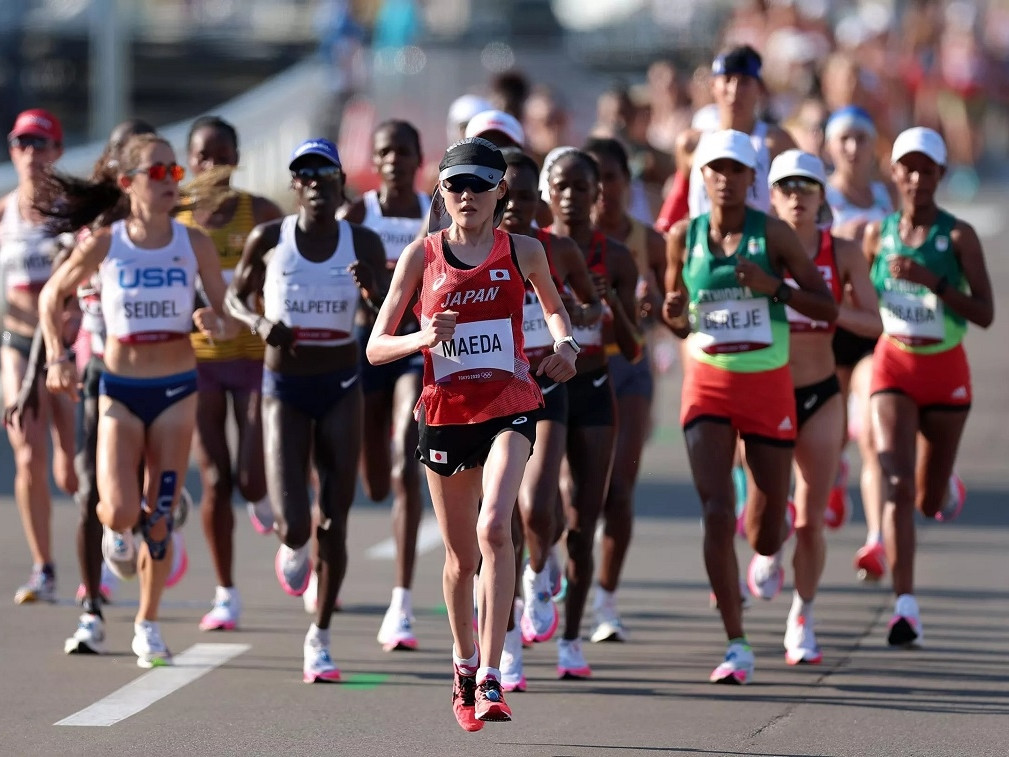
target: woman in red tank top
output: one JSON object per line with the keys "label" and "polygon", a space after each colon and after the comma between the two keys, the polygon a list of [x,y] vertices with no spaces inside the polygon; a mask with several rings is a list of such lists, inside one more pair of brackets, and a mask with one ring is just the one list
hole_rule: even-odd
{"label": "woman in red tank top", "polygon": [[[511,720],[511,713],[503,698],[499,665],[515,587],[515,570],[511,531],[512,512],[535,435],[536,414],[543,400],[525,356],[522,333],[525,278],[534,285],[555,343],[554,353],[541,360],[537,373],[562,382],[574,376],[578,345],[571,336],[571,325],[554,284],[542,245],[532,237],[514,236],[495,228],[506,203],[505,162],[499,150],[486,140],[472,137],[449,147],[439,167],[438,200],[452,219],[451,227],[408,245],[399,261],[366,350],[372,364],[388,363],[421,350],[425,356],[424,385],[416,410],[420,431],[418,456],[425,465],[431,496],[446,547],[444,590],[454,641],[453,710],[461,728],[478,731],[485,720]],[[420,332],[397,336],[398,325],[415,293]],[[472,636],[473,578],[482,558],[479,586],[479,647]]]}
{"label": "woman in red tank top", "polygon": [[[824,566],[826,547],[823,532],[827,513],[833,513],[833,523],[840,525],[845,518],[843,497],[831,497],[838,466],[838,453],[844,434],[844,406],[832,346],[835,324],[817,321],[786,307],[790,333],[789,365],[795,389],[797,428],[794,452],[795,487],[793,498],[795,508],[794,593],[783,639],[787,664],[820,663],[822,655],[814,634],[813,603]],[[817,267],[840,310],[836,323],[863,337],[877,337],[883,329],[867,265],[856,242],[833,237],[829,230],[817,228],[817,214],[824,201],[825,171],[820,158],[794,149],[777,156],[770,167],[771,202],[778,217],[793,228],[807,255]],[[780,591],[784,580],[783,549],[771,556],[754,555],[746,578],[752,594],[770,600]],[[842,304],[842,293],[849,288],[851,297]],[[832,498],[839,507],[827,507]],[[789,278],[784,279],[790,286],[798,286]]]}

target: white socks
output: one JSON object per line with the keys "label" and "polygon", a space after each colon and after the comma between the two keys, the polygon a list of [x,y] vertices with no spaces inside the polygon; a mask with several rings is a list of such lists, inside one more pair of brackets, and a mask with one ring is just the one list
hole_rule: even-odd
{"label": "white socks", "polygon": [[412,608],[411,591],[403,587],[395,587],[392,592],[391,605],[397,607],[400,611],[410,615],[412,614]]}
{"label": "white socks", "polygon": [[479,650],[475,651],[472,657],[468,658],[462,658],[457,655],[453,646],[453,660],[455,667],[466,673],[476,673],[479,668]]}
{"label": "white socks", "polygon": [[813,601],[806,602],[801,597],[797,591],[793,591],[793,602],[788,617],[791,622],[794,618],[803,617],[808,621],[812,621],[813,605]]}

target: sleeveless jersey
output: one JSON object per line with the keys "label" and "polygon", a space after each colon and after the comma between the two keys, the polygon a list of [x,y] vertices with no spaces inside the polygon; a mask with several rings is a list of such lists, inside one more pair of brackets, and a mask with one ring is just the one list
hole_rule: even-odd
{"label": "sleeveless jersey", "polygon": [[77,295],[82,316],[80,328],[89,334],[91,353],[99,357],[104,354],[106,333],[106,328],[101,301],[101,276],[97,272],[92,275],[88,281],[78,286]]}
{"label": "sleeveless jersey", "polygon": [[[539,361],[553,352],[554,339],[549,330],[540,301],[528,280],[525,284],[525,302],[523,312],[523,337],[525,354],[531,363]],[[541,229],[537,229],[536,237],[544,247],[551,277],[559,291],[564,286],[558,277],[552,261],[551,248],[552,234]]]}
{"label": "sleeveless jersey", "polygon": [[[766,144],[768,124],[759,120],[749,137],[757,156],[754,182],[748,193],[747,205],[766,214],[770,209],[770,192],[768,179],[771,157]],[[688,199],[689,217],[694,218],[711,210],[711,203],[706,191],[700,166],[693,165],[690,172],[688,191]]]}
{"label": "sleeveless jersey", "polygon": [[[604,351],[603,325],[606,319],[611,316],[609,309],[604,304],[604,313],[592,326],[572,326],[572,333],[581,348],[580,354],[587,356],[594,355]],[[608,277],[608,269],[606,263],[606,255],[607,237],[600,231],[594,229],[590,244],[590,250],[586,257],[586,264],[590,274],[597,274],[604,277]]]}
{"label": "sleeveless jersey", "polygon": [[362,196],[365,208],[365,215],[362,225],[376,232],[382,241],[388,264],[393,268],[406,246],[415,240],[422,225],[427,216],[430,205],[430,197],[418,192],[417,196],[421,214],[419,218],[396,217],[383,215],[377,190],[370,190]]}
{"label": "sleeveless jersey", "polygon": [[298,251],[296,239],[297,215],[291,215],[283,219],[278,243],[267,264],[264,288],[264,315],[269,321],[282,322],[295,332],[295,344],[309,344],[315,346],[339,346],[354,342],[353,329],[354,315],[360,299],[360,292],[348,267],[357,260],[351,225],[345,221],[339,221],[339,240],[335,251],[326,261],[311,262]]}
{"label": "sleeveless jersey", "polygon": [[773,302],[769,296],[757,293],[737,282],[735,268],[740,256],[755,263],[768,273],[775,276],[766,248],[766,214],[747,208],[741,241],[733,255],[716,257],[708,245],[710,214],[691,219],[686,238],[687,257],[681,274],[689,293],[689,320],[692,328],[687,340],[688,352],[698,361],[732,372],[750,373],[772,370],[788,364],[789,330],[784,304]]}
{"label": "sleeveless jersey", "polygon": [[432,425],[470,424],[530,411],[542,406],[542,395],[532,375],[524,352],[523,327],[524,280],[515,260],[510,234],[495,229],[494,241],[485,261],[471,269],[460,269],[448,263],[443,249],[445,230],[425,238],[424,272],[415,311],[423,330],[436,313],[451,309],[458,313],[454,337],[424,350],[424,385],[417,409],[423,406],[427,422]]}
{"label": "sleeveless jersey", "polygon": [[[197,223],[191,210],[183,210],[177,214],[176,220],[190,227],[199,228],[209,236],[218,252],[224,281],[227,285],[232,281],[234,270],[240,262],[246,239],[256,224],[254,213],[253,195],[239,191],[235,210],[229,221],[219,228],[206,228]],[[262,360],[265,348],[261,338],[244,328],[235,339],[210,341],[201,333],[194,331],[190,337],[198,361],[246,359]]]}
{"label": "sleeveless jersey", "polygon": [[112,224],[109,252],[99,268],[101,305],[105,318],[107,335],[125,343],[150,343],[188,336],[191,329],[197,270],[196,258],[190,243],[188,229],[176,221],[171,222],[173,237],[167,246],[156,249],[138,248],[129,237],[123,220]]}
{"label": "sleeveless jersey", "polygon": [[825,199],[830,208],[832,215],[832,229],[836,230],[845,225],[859,221],[870,223],[881,220],[893,211],[892,202],[886,187],[883,183],[878,181],[871,184],[873,203],[870,207],[862,207],[855,205],[848,200],[839,189],[828,183],[825,188]]}
{"label": "sleeveless jersey", "polygon": [[23,219],[20,212],[18,192],[14,191],[8,195],[3,216],[0,220],[0,264],[8,290],[25,290],[39,292],[51,275],[52,263],[57,251],[56,241],[40,226]]}
{"label": "sleeveless jersey", "polygon": [[965,291],[966,285],[959,263],[952,248],[951,233],[957,221],[953,216],[940,210],[925,242],[918,248],[907,247],[900,238],[899,229],[900,213],[895,213],[883,219],[880,235],[880,250],[873,262],[870,275],[879,296],[880,310],[885,334],[897,346],[905,351],[922,354],[933,354],[950,350],[960,343],[966,330],[966,321],[962,316],[945,309],[942,300],[927,287],[907,281],[893,278],[889,270],[889,257],[899,255],[908,257],[940,276],[945,276],[950,287]]}
{"label": "sleeveless jersey", "polygon": [[[820,241],[817,254],[813,261],[828,287],[835,302],[840,304],[843,296],[843,288],[836,262],[834,240],[828,230],[820,229]],[[813,332],[832,333],[835,329],[834,323],[815,321],[787,306],[785,309],[790,331],[794,333]],[[789,286],[798,289],[798,285],[791,276],[785,276],[784,280]]]}

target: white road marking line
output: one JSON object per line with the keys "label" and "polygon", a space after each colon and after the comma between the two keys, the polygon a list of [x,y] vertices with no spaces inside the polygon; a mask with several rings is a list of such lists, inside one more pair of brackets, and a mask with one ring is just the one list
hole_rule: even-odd
{"label": "white road marking line", "polygon": [[53,724],[59,726],[110,726],[140,712],[156,702],[251,648],[249,644],[198,643],[174,658],[174,665],[152,670],[88,707]]}
{"label": "white road marking line", "polygon": [[[424,554],[441,545],[442,541],[441,534],[435,517],[427,517],[422,520],[418,533],[416,549],[418,554]],[[367,550],[366,554],[369,559],[379,559],[390,560],[395,559],[396,553],[395,539],[390,537],[374,545]]]}

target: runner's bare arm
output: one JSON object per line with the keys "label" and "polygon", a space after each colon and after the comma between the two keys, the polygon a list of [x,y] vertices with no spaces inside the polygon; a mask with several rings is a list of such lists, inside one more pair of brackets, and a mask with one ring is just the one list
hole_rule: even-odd
{"label": "runner's bare arm", "polygon": [[568,284],[580,302],[569,316],[574,324],[583,327],[595,324],[602,315],[602,304],[596,292],[583,255],[575,242],[569,237],[554,237],[552,250],[558,274],[563,281]]}
{"label": "runner's bare arm", "polygon": [[878,306],[878,299],[869,275],[869,270],[858,244],[851,240],[834,238],[835,259],[841,279],[850,295],[851,305],[843,301],[839,307],[837,325],[865,338],[877,338],[882,332],[882,323]]}
{"label": "runner's bare arm", "polygon": [[[784,266],[800,288],[789,293],[789,306],[798,312],[814,320],[831,323],[837,319],[838,308],[818,269],[806,253],[792,228],[779,219],[768,217],[766,228],[767,249],[774,268],[779,271]],[[769,275],[759,269],[755,271],[748,271],[746,280],[741,282],[756,291],[773,296],[784,282],[780,278]],[[737,268],[737,272],[745,265],[757,268],[751,261],[741,261]]]}
{"label": "runner's bare arm", "polygon": [[[540,242],[534,238],[521,235],[512,235],[517,259],[521,270],[531,284],[540,302],[548,328],[555,343],[572,335],[572,326],[560,295],[552,279],[546,255]],[[568,344],[563,344],[555,354],[549,355],[541,361],[538,373],[546,375],[557,382],[567,381],[576,374],[575,361],[577,352]]]}
{"label": "runner's bare arm", "polygon": [[690,221],[682,220],[671,228],[666,237],[666,263],[664,285],[665,291],[661,315],[666,324],[676,336],[682,339],[686,338],[690,332],[688,312],[689,295],[682,277],[682,273],[685,257],[686,232]]}
{"label": "runner's bare arm", "polygon": [[395,268],[389,290],[379,311],[366,350],[368,360],[374,365],[389,363],[418,351],[425,346],[431,346],[452,337],[455,313],[448,311],[437,316],[420,331],[405,335],[397,335],[396,332],[411,300],[420,287],[423,280],[425,253],[424,240],[416,240],[406,247]]}

